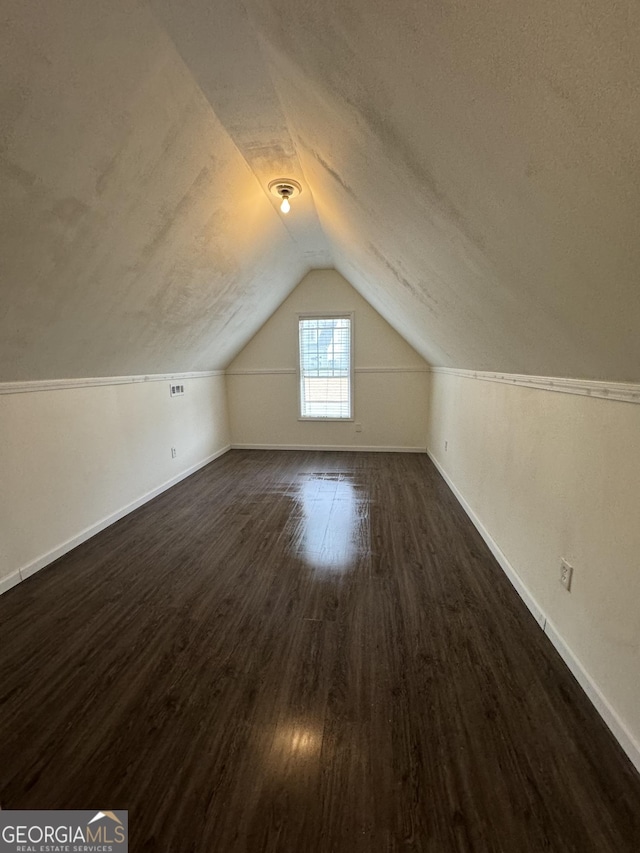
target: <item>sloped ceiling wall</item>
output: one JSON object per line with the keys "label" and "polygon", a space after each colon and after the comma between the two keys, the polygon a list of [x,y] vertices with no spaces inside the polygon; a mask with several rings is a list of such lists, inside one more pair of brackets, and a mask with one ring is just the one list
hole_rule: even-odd
{"label": "sloped ceiling wall", "polygon": [[135,374],[222,368],[272,313],[310,267],[332,263],[308,192],[303,219],[315,221],[324,245],[318,246],[317,233],[310,255],[296,230],[302,217],[289,226],[213,108],[148,4],[126,0],[22,1],[1,3],[0,190],[0,380]]}
{"label": "sloped ceiling wall", "polygon": [[[1,229],[0,379],[209,369],[225,366],[310,268],[334,265],[426,359],[435,364],[486,370],[640,381],[640,6],[634,2],[471,0],[195,0],[15,2],[1,2],[3,98],[0,102]],[[266,191],[267,181],[283,175],[299,179],[305,190],[286,220]]]}

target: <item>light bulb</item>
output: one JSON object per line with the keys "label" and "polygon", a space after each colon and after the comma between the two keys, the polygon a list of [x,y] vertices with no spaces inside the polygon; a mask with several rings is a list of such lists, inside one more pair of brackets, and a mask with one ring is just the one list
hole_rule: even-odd
{"label": "light bulb", "polygon": [[282,212],[282,213],[286,214],[290,211],[290,207],[291,207],[287,196],[285,195],[283,198],[280,208]]}

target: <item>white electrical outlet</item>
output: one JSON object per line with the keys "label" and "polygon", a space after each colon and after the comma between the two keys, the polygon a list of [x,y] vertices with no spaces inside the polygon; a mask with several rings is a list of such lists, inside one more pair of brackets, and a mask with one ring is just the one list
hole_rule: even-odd
{"label": "white electrical outlet", "polygon": [[176,458],[177,454],[177,451],[175,447],[171,447],[171,456],[172,458]]}
{"label": "white electrical outlet", "polygon": [[360,423],[356,423],[355,426],[355,431],[359,433],[360,432],[362,432],[362,424]]}
{"label": "white electrical outlet", "polygon": [[445,441],[444,444],[444,449],[446,453],[448,449],[448,441]]}
{"label": "white electrical outlet", "polygon": [[567,591],[571,591],[571,584],[572,580],[573,568],[565,559],[561,559],[560,576],[560,581],[562,585]]}

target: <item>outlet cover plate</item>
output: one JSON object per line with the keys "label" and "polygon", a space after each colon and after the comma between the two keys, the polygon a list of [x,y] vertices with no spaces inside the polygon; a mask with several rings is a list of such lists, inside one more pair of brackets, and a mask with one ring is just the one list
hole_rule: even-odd
{"label": "outlet cover plate", "polygon": [[573,567],[565,560],[561,558],[560,577],[560,582],[567,591],[571,590],[572,577],[573,573]]}

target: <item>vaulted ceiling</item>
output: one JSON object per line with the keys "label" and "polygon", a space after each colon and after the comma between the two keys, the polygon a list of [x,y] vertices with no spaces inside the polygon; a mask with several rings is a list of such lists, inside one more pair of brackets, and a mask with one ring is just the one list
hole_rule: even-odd
{"label": "vaulted ceiling", "polygon": [[[637,0],[530,0],[243,0],[0,0],[0,380],[203,370],[225,367],[310,268],[335,266],[431,364],[485,370],[640,381],[640,17]],[[297,179],[304,189],[286,218],[266,185],[279,176]]]}

